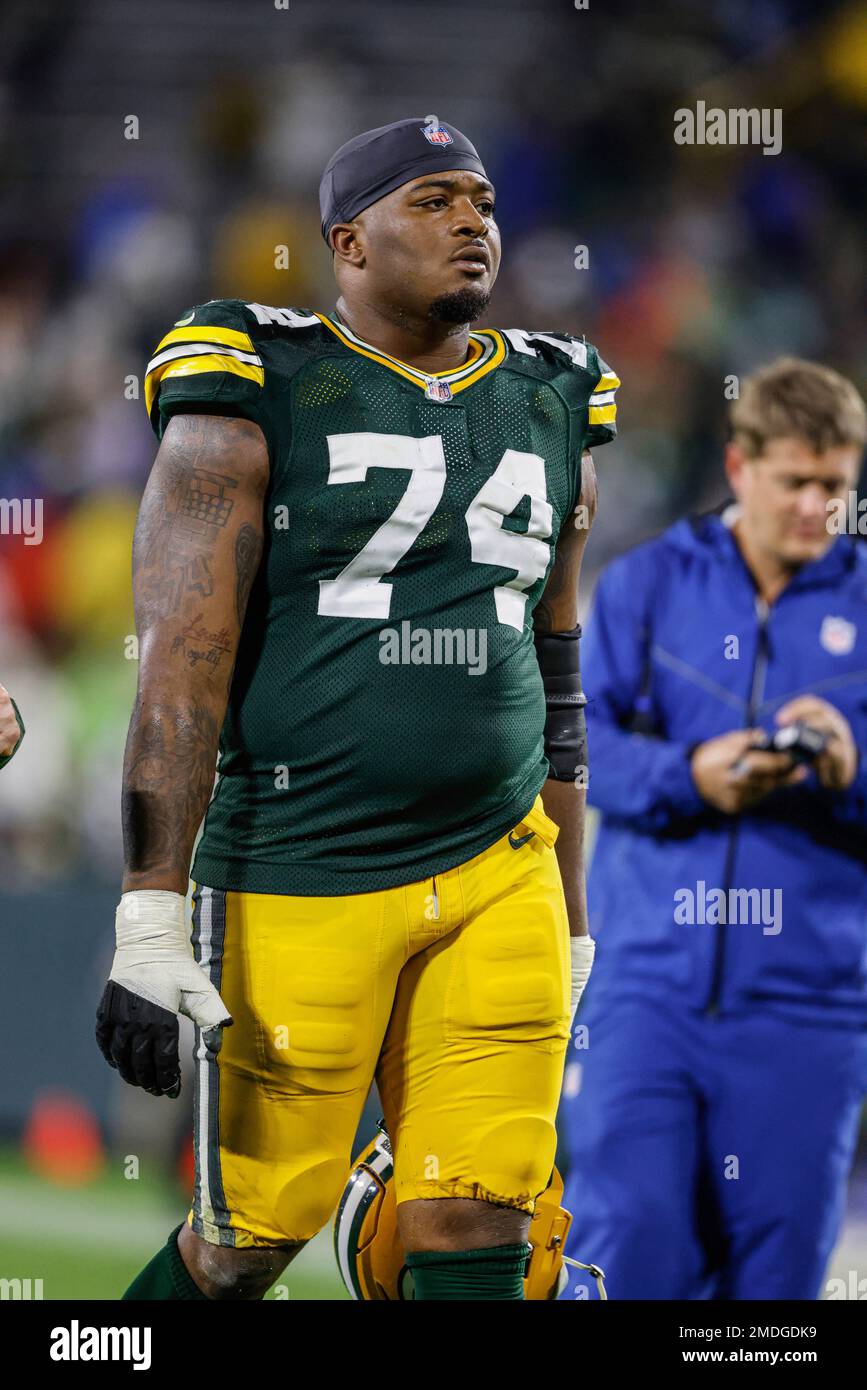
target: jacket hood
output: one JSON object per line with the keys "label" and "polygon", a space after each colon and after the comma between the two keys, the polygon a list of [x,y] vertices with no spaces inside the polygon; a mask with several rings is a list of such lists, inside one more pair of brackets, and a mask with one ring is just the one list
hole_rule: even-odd
{"label": "jacket hood", "polygon": [[[715,511],[681,519],[668,529],[664,536],[672,547],[696,558],[715,558],[726,567],[734,563],[745,564],[730,526],[722,518],[733,503],[729,502]],[[838,536],[823,556],[802,566],[789,583],[800,589],[820,585],[837,583],[848,573],[861,569],[867,585],[867,546],[860,546],[848,536]]]}

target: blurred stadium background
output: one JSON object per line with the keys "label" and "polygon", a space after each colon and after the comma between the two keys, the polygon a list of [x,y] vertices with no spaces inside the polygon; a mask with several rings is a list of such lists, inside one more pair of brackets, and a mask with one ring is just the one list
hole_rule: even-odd
{"label": "blurred stadium background", "polygon": [[[800,0],[660,0],[576,9],[570,0],[372,0],[368,3],[250,0],[77,0],[7,0],[0,21],[0,497],[44,498],[42,544],[0,534],[0,680],[18,700],[29,731],[20,753],[0,778],[0,929],[3,949],[0,1045],[0,1276],[43,1278],[45,1297],[115,1297],[183,1215],[189,1183],[189,1083],[176,1107],[124,1087],[97,1055],[92,1017],[110,962],[121,865],[119,805],[122,749],[135,687],[129,550],[137,505],[155,449],[139,390],[154,342],[191,303],[226,295],[272,304],[327,308],[334,304],[330,260],[319,235],[316,189],[326,157],[351,134],[405,115],[435,113],[464,129],[476,143],[497,185],[505,259],[489,322],[588,334],[622,376],[621,438],[600,456],[601,510],[590,546],[587,594],[602,563],[683,512],[720,502],[725,380],[785,351],[823,360],[867,386],[867,179],[867,4]],[[783,153],[770,159],[757,148],[676,147],[672,112],[702,97],[711,105],[783,108]],[[867,1277],[867,1167],[863,1158],[852,1183],[846,1227],[831,1272]],[[284,1278],[291,1298],[341,1297],[325,1233]],[[589,246],[589,270],[574,268],[575,247]],[[288,246],[288,269],[275,269],[275,247]]]}

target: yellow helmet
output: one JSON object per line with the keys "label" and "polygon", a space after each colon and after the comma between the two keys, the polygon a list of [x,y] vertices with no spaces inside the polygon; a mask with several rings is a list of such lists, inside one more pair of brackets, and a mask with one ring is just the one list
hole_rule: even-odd
{"label": "yellow helmet", "polygon": [[[412,1276],[406,1264],[398,1232],[391,1143],[381,1121],[379,1132],[354,1163],[334,1219],[334,1249],[341,1277],[351,1296],[358,1300],[408,1301],[414,1298]],[[564,1265],[587,1269],[596,1279],[601,1299],[606,1299],[602,1271],[595,1265],[586,1265],[562,1255],[572,1216],[561,1205],[563,1182],[555,1168],[547,1188],[537,1199],[528,1237],[532,1248],[524,1278],[526,1300],[553,1300],[563,1291],[567,1277]]]}

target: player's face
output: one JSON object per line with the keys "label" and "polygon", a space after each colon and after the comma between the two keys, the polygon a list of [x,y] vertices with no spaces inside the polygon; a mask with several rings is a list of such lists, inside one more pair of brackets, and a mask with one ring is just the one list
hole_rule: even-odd
{"label": "player's face", "polygon": [[829,501],[845,496],[858,480],[859,450],[853,446],[835,446],[818,455],[807,442],[794,438],[769,440],[759,458],[747,459],[737,445],[730,445],[727,457],[727,472],[737,499],[742,506],[744,522],[761,548],[784,565],[795,567],[821,557],[833,541],[835,533],[830,523]]}
{"label": "player's face", "polygon": [[[427,313],[437,300],[457,296],[455,303],[468,305],[467,319],[474,317],[486,304],[497,276],[500,259],[500,234],[494,218],[494,189],[489,182],[471,171],[454,170],[422,175],[403,185],[367,209],[358,220],[365,252],[365,275],[368,291],[416,315]],[[474,313],[469,311],[474,302],[479,306]]]}

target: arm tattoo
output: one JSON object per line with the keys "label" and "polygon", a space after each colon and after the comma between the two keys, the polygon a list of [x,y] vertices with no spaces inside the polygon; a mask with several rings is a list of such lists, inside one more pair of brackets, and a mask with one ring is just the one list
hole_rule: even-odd
{"label": "arm tattoo", "polygon": [[200,612],[174,635],[169,652],[170,657],[180,653],[190,667],[194,667],[203,660],[214,669],[219,665],[223,655],[232,651],[233,644],[229,630],[224,624],[219,630],[210,630],[204,622],[204,614]]}
{"label": "arm tattoo", "polygon": [[555,551],[555,559],[543,593],[533,612],[533,621],[535,632],[551,632],[557,630],[557,625],[555,612],[558,599],[568,591],[570,580],[576,584],[576,578],[573,566],[565,560],[562,554]]}
{"label": "arm tattoo", "polygon": [[207,417],[184,416],[177,419],[178,431],[165,439],[160,452],[161,468],[158,481],[152,480],[143,499],[133,547],[133,568],[137,600],[157,617],[165,619],[179,610],[185,593],[195,593],[205,599],[214,592],[209,560],[218,539],[227,526],[235,504],[230,492],[239,486],[236,461],[239,448],[249,443],[248,422],[227,418],[216,431]]}
{"label": "arm tattoo", "polygon": [[258,426],[241,419],[188,416],[172,420],[145,491],[132,550],[136,625],[140,641],[139,687],[128,734],[124,764],[123,823],[127,889],[168,883],[185,892],[193,843],[213,789],[220,733],[231,687],[243,613],[262,552],[261,507],[267,484],[267,452]]}
{"label": "arm tattoo", "polygon": [[186,878],[189,866],[186,860],[213,787],[216,766],[215,751],[219,733],[214,717],[207,707],[194,699],[169,705],[152,704],[143,709],[141,699],[137,699],[127,743],[122,808],[125,855],[128,875],[158,871],[177,872]]}
{"label": "arm tattoo", "polygon": [[231,498],[226,496],[226,488],[237,486],[237,480],[196,468],[188,479],[178,514],[178,525],[191,535],[207,535],[207,527],[225,527],[234,506]]}
{"label": "arm tattoo", "polygon": [[237,534],[235,545],[236,577],[236,615],[238,619],[239,627],[243,625],[244,617],[250,593],[262,554],[262,537],[251,524],[245,523]]}
{"label": "arm tattoo", "polygon": [[237,487],[237,479],[194,469],[185,479],[182,493],[173,511],[167,506],[161,518],[143,513],[140,519],[133,555],[134,573],[139,582],[142,601],[155,608],[159,616],[165,618],[178,611],[185,593],[197,593],[205,599],[214,592],[209,559],[218,531],[226,526],[234,504],[226,494],[228,489]]}

